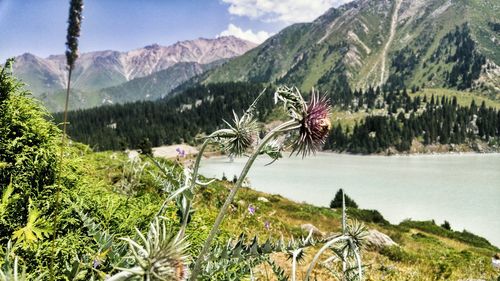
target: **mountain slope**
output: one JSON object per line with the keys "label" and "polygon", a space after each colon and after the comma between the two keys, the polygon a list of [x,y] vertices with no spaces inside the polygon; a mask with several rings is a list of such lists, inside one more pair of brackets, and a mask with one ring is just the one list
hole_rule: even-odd
{"label": "mountain slope", "polygon": [[[141,100],[155,100],[166,96],[175,88],[192,78],[203,73],[208,70],[220,65],[227,60],[221,60],[207,64],[201,64],[194,62],[180,62],[168,68],[143,77],[139,77],[118,85],[101,89],[94,91],[83,91],[73,88],[70,100],[70,109],[82,109],[110,104],[119,104]],[[36,97],[43,102],[52,112],[59,112],[64,109],[65,91],[62,89],[49,94],[43,93]]]}
{"label": "mountain slope", "polygon": [[[178,42],[173,45],[164,47],[155,44],[127,52],[107,51],[100,51],[81,54],[77,61],[72,80],[72,85],[77,91],[88,92],[96,92],[101,89],[116,86],[134,79],[147,76],[169,68],[179,63],[195,63],[199,65],[207,64],[241,55],[256,45],[252,43],[231,36],[212,39],[206,39],[202,38],[194,40]],[[63,90],[67,83],[66,60],[65,55],[54,55],[44,59],[31,54],[27,53],[16,58],[16,63],[14,67],[14,73],[24,81],[37,98],[42,95],[50,99],[52,94]],[[188,67],[185,71],[179,71],[182,64],[177,66],[177,72],[179,76],[172,77],[174,84],[193,76],[189,74],[199,74],[201,71],[194,71]],[[91,106],[82,102],[82,106]],[[93,99],[87,96],[87,100]]]}
{"label": "mountain slope", "polygon": [[[204,82],[239,81],[276,82],[296,85],[304,91],[315,85],[325,90],[334,91],[347,88],[375,86],[388,83],[398,87],[406,87],[426,85],[464,89],[469,88],[480,88],[494,93],[500,91],[499,78],[500,50],[499,46],[498,17],[500,5],[492,0],[481,1],[477,0],[384,0],[378,1],[360,0],[342,6],[337,9],[333,8],[311,23],[296,24],[286,28],[253,50],[206,75]],[[459,77],[453,83],[453,67],[465,77]]]}
{"label": "mountain slope", "polygon": [[102,89],[97,93],[103,103],[129,102],[137,100],[153,100],[161,98],[167,95],[175,88],[184,82],[197,75],[204,73],[205,71],[222,64],[225,60],[224,59],[208,64],[201,64],[194,62],[184,62],[178,63],[166,69],[154,73],[144,77],[139,77],[117,86]]}

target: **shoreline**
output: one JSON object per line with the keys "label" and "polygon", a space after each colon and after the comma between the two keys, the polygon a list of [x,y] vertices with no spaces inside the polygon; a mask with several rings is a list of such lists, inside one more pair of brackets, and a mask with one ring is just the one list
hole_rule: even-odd
{"label": "shoreline", "polygon": [[[457,152],[453,151],[447,152],[442,152],[420,153],[408,153],[386,154],[381,153],[365,154],[333,151],[329,150],[317,151],[317,154],[327,154],[343,156],[371,157],[416,157],[439,156],[465,156],[494,155],[499,154],[500,156],[500,151],[495,151],[481,152],[471,151]],[[227,155],[220,152],[207,152],[203,154],[206,159],[213,158],[224,157],[228,157]],[[289,155],[291,151],[285,151],[284,153]]]}

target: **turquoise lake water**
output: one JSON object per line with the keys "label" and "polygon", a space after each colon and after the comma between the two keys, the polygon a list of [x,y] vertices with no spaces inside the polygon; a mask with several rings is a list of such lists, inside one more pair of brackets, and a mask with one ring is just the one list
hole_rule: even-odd
{"label": "turquoise lake water", "polygon": [[[336,191],[341,188],[363,208],[379,210],[391,223],[398,223],[405,219],[425,220],[434,219],[439,225],[445,220],[449,221],[453,229],[470,231],[486,238],[496,246],[500,246],[500,154],[460,154],[438,155],[386,156],[361,156],[326,153],[319,153],[304,159],[300,157],[286,157],[269,166],[265,166],[269,161],[267,157],[258,158],[249,174],[249,178],[252,188],[269,193],[278,194],[293,200],[323,206],[328,206]],[[239,174],[246,160],[245,158],[237,158],[231,163],[227,157],[213,157],[202,161],[201,172],[204,176],[221,178],[223,173],[230,179]]]}

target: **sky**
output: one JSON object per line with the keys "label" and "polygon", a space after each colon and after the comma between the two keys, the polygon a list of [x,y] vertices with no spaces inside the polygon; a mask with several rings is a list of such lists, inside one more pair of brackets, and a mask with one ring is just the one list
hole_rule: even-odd
{"label": "sky", "polygon": [[[258,43],[262,42],[288,25],[295,23],[312,21],[331,7],[336,7],[352,0],[84,0],[84,16],[80,41],[80,51],[85,52],[101,50],[110,50],[127,51],[156,43],[162,45],[169,45],[179,41],[200,38],[213,38],[230,35]],[[0,61],[27,52],[43,57],[64,52],[69,0],[0,0]]]}

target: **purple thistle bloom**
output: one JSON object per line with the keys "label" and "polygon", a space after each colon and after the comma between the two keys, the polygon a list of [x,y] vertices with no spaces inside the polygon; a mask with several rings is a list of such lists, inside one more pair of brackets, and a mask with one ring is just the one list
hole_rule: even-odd
{"label": "purple thistle bloom", "polygon": [[316,151],[321,149],[325,142],[331,127],[330,119],[331,111],[331,107],[329,102],[325,96],[319,97],[317,93],[313,91],[312,94],[311,99],[307,104],[302,115],[302,119],[300,120],[299,137],[293,144],[293,152],[300,154],[304,157],[311,153],[315,153]]}
{"label": "purple thistle bloom", "polygon": [[254,215],[256,211],[256,209],[251,203],[248,207],[248,210],[251,215]]}

